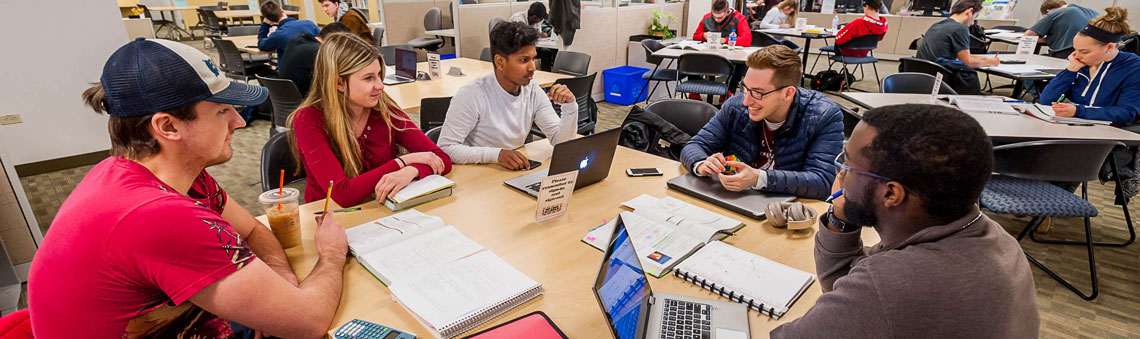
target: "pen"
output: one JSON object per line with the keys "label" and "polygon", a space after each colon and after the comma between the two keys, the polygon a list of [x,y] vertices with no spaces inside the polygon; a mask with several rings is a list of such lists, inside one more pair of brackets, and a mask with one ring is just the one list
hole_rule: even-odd
{"label": "pen", "polygon": [[1059,103],[1063,102],[1065,98],[1065,94],[1062,94],[1056,102]]}
{"label": "pen", "polygon": [[[350,212],[359,211],[362,209],[358,207],[355,207],[351,208],[339,209],[331,211],[333,213]],[[320,211],[319,211],[314,214],[318,215],[322,215],[326,212]]]}
{"label": "pen", "polygon": [[824,202],[830,202],[835,199],[842,195],[844,192],[844,188],[841,188],[840,190],[834,193],[825,200]]}

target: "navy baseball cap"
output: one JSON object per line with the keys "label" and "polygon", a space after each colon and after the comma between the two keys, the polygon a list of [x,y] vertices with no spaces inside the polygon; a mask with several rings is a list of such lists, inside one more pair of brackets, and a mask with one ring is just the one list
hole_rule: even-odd
{"label": "navy baseball cap", "polygon": [[264,87],[232,82],[221,73],[210,57],[190,46],[169,40],[137,38],[118,49],[105,64],[101,78],[101,82],[107,99],[107,113],[113,116],[127,117],[148,115],[203,101],[248,106],[260,104],[267,98],[268,92]]}

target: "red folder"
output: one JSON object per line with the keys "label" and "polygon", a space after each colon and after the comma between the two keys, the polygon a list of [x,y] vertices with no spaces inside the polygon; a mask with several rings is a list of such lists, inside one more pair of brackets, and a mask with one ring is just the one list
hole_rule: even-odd
{"label": "red folder", "polygon": [[510,338],[551,339],[567,339],[567,337],[549,318],[543,311],[536,311],[523,316],[463,338],[464,339],[487,339]]}

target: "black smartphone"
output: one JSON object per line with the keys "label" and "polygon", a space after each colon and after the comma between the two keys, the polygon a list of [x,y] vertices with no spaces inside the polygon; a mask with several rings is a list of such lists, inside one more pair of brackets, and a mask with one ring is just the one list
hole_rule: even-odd
{"label": "black smartphone", "polygon": [[532,170],[537,168],[541,166],[542,164],[541,162],[528,159],[529,163],[529,166],[528,170]]}
{"label": "black smartphone", "polygon": [[650,176],[662,176],[663,174],[660,169],[656,168],[631,168],[626,170],[627,176],[633,177]]}

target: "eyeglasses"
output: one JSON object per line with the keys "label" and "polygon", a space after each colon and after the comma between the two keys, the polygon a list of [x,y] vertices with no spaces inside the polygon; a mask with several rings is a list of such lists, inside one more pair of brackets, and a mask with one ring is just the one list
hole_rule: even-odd
{"label": "eyeglasses", "polygon": [[771,91],[765,92],[759,92],[759,90],[750,88],[741,82],[740,87],[747,93],[755,100],[760,101],[766,95],[779,91],[783,89],[792,86],[782,86],[775,89]]}
{"label": "eyeglasses", "polygon": [[884,181],[896,181],[887,177],[876,174],[869,172],[856,169],[846,165],[846,150],[840,152],[835,159],[834,164],[838,171],[845,171],[864,175]]}

